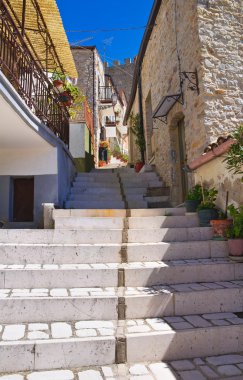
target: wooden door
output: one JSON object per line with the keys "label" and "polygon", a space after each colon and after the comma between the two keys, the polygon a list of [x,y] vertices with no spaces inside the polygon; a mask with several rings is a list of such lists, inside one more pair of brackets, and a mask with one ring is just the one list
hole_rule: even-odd
{"label": "wooden door", "polygon": [[13,181],[13,222],[29,222],[33,221],[34,198],[34,178],[15,178]]}

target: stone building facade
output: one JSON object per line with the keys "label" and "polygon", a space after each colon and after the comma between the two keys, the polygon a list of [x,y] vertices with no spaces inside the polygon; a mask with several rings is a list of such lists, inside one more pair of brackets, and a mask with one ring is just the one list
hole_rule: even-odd
{"label": "stone building facade", "polygon": [[[129,114],[138,110],[142,116],[146,142],[146,161],[154,164],[157,171],[171,188],[171,195],[172,203],[177,204],[182,202],[188,188],[195,182],[195,173],[188,174],[182,168],[203,153],[205,146],[215,141],[219,136],[227,135],[242,122],[241,108],[243,103],[241,82],[243,77],[240,72],[242,65],[242,57],[239,52],[241,28],[240,29],[241,5],[241,0],[163,0],[156,0],[153,5],[148,24],[140,49],[135,69],[135,73],[131,95],[126,116],[129,124]],[[188,88],[196,84],[195,76],[188,74],[184,75],[179,73],[195,73],[198,77],[198,90]],[[166,114],[166,118],[154,118],[156,109]],[[166,113],[166,102],[171,102],[172,108]],[[131,155],[131,160],[135,161],[137,157]],[[180,95],[179,98],[171,97],[173,95]]]}
{"label": "stone building facade", "polygon": [[93,117],[94,136],[94,140],[95,162],[98,163],[98,150],[99,142],[100,138],[101,126],[99,119],[99,110],[98,106],[99,100],[99,86],[105,86],[105,76],[103,63],[95,46],[76,46],[71,48],[74,60],[77,68],[78,74],[78,80],[77,85],[85,95],[92,111]]}

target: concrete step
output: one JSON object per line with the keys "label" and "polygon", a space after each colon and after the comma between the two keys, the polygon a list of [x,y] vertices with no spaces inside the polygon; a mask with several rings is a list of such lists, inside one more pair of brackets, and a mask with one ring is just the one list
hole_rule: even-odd
{"label": "concrete step", "polygon": [[8,377],[0,377],[1,380],[70,380],[76,379],[87,380],[99,380],[103,379],[110,380],[125,380],[129,379],[140,380],[170,380],[187,379],[194,380],[199,379],[203,380],[208,379],[220,379],[243,380],[243,371],[242,367],[243,359],[243,352],[239,353],[228,353],[228,354],[205,357],[196,357],[184,360],[176,360],[167,362],[163,361],[155,362],[129,363],[105,366],[100,366],[82,367],[78,369],[74,369],[66,367],[60,370],[13,373]]}
{"label": "concrete step", "polygon": [[119,175],[122,180],[125,179],[136,178],[151,179],[155,179],[153,178],[159,179],[159,176],[154,172],[137,173],[133,171],[133,172],[124,173],[120,172]]}
{"label": "concrete step", "polygon": [[118,285],[118,264],[110,263],[106,264],[43,264],[13,265],[1,266],[0,277],[0,289],[23,288],[61,288],[65,285],[66,288],[86,287],[95,287],[98,285],[101,287],[113,287]]}
{"label": "concrete step", "polygon": [[154,203],[165,202],[169,201],[170,197],[166,195],[164,197],[164,195],[162,196],[145,196],[144,199],[146,201],[149,203]]}
{"label": "concrete step", "polygon": [[130,217],[126,218],[116,217],[79,217],[55,217],[55,228],[82,229],[124,229],[122,228],[131,229],[147,229],[166,228],[199,227],[199,221],[197,215],[189,215],[185,216],[166,216],[144,217]]}
{"label": "concrete step", "polygon": [[23,265],[35,263],[38,264],[65,264],[69,263],[76,264],[111,263],[117,263],[121,262],[121,244],[63,244],[59,243],[53,244],[45,243],[47,244],[38,243],[40,244],[22,244],[0,243],[0,259],[1,265],[6,264],[10,265],[13,263]]}
{"label": "concrete step", "polygon": [[9,289],[0,289],[0,324],[13,323],[41,322],[43,323],[55,321],[57,322],[70,320],[70,318],[74,321],[91,319],[92,320],[99,318],[103,320],[117,320],[117,308],[118,300],[116,287],[102,288],[95,287],[93,288],[61,288],[43,289],[39,288]]}
{"label": "concrete step", "polygon": [[91,321],[87,321],[51,322],[39,324],[32,323],[12,325],[10,324],[2,326],[0,338],[0,372],[27,371],[33,370],[56,369],[61,369],[68,365],[69,368],[77,368],[81,366],[98,365],[106,365],[115,363],[115,339],[116,321]]}
{"label": "concrete step", "polygon": [[123,184],[124,189],[128,187],[163,187],[163,182],[162,182],[158,180],[151,181],[149,180],[131,179],[130,180],[124,181],[122,181],[122,186]]}
{"label": "concrete step", "polygon": [[8,230],[0,229],[0,239],[1,243],[21,244],[25,241],[25,244],[60,244],[60,242],[63,244],[98,244],[106,243],[111,244],[120,244],[122,241],[122,230],[114,229],[110,231],[108,230],[82,230],[84,231],[60,229],[50,230],[47,229],[43,230]]}
{"label": "concrete step", "polygon": [[207,313],[226,312],[242,312],[243,290],[243,281],[223,281],[221,282],[214,282],[194,283],[170,285],[159,285],[151,287],[133,287],[125,288],[124,294],[126,307],[126,318],[131,319],[187,315]]}
{"label": "concrete step", "polygon": [[108,193],[92,194],[85,194],[81,193],[77,194],[70,194],[68,198],[68,200],[77,201],[88,201],[92,202],[101,201],[110,201],[111,199],[117,201],[122,201],[122,196],[120,192],[117,192],[113,194]]}
{"label": "concrete step", "polygon": [[117,177],[117,174],[113,173],[109,171],[105,171],[98,170],[100,171],[94,171],[87,173],[78,173],[76,177],[77,178],[89,178],[104,177],[109,178],[109,177],[113,178]]}
{"label": "concrete step", "polygon": [[130,209],[126,210],[120,209],[78,209],[54,209],[52,213],[54,220],[56,216],[71,216],[84,217],[86,216],[91,217],[96,216],[103,217],[111,217],[116,216],[120,217],[131,216],[138,217],[161,216],[175,216],[177,215],[184,216],[186,211],[184,207],[177,208],[171,208],[149,209]]}
{"label": "concrete step", "polygon": [[129,229],[127,233],[128,235],[128,242],[133,243],[144,243],[163,242],[161,241],[168,242],[199,241],[208,240],[212,239],[213,233],[211,227],[192,227],[188,228],[181,227],[183,228],[154,228],[143,230],[142,235],[140,229]]}
{"label": "concrete step", "polygon": [[114,200],[113,202],[112,198],[110,201],[104,201],[100,200],[94,201],[66,201],[65,204],[65,208],[67,209],[71,208],[76,209],[88,209],[86,208],[95,209],[124,209],[125,207],[125,205],[123,201],[118,201]]}
{"label": "concrete step", "polygon": [[79,194],[90,195],[94,195],[99,196],[104,194],[108,194],[111,196],[113,196],[115,194],[120,193],[120,189],[118,189],[115,187],[109,188],[105,187],[97,188],[98,187],[92,188],[94,187],[88,188],[83,188],[75,186],[77,187],[71,187],[70,192],[72,194]]}
{"label": "concrete step", "polygon": [[226,241],[219,241],[210,240],[206,241],[178,242],[167,243],[163,242],[155,243],[148,243],[100,244],[41,244],[22,244],[0,243],[0,259],[1,265],[10,265],[13,263],[23,265],[35,263],[38,264],[65,264],[69,263],[76,264],[115,263],[121,263],[125,251],[128,262],[168,261],[172,260],[191,259],[196,259],[224,257],[228,257],[228,246]]}
{"label": "concrete step", "polygon": [[[148,361],[166,360],[166,361],[191,358],[203,356],[208,356],[224,354],[232,352],[241,352],[243,349],[243,341],[242,337],[243,329],[243,319],[238,318],[236,314],[232,313],[219,313],[215,314],[200,314],[189,316],[157,318],[126,321],[125,333],[127,341],[127,362],[131,363],[136,362],[142,363]],[[195,376],[190,379],[200,378]]]}
{"label": "concrete step", "polygon": [[72,183],[81,184],[86,184],[90,186],[92,186],[93,183],[99,183],[108,186],[111,184],[119,184],[119,181],[117,177],[112,178],[100,177],[101,176],[94,178],[82,178],[76,177],[74,182]]}
{"label": "concrete step", "polygon": [[146,208],[148,207],[147,202],[142,199],[141,200],[137,199],[139,200],[128,200],[127,205],[128,209],[132,209],[131,208],[135,209],[139,209]]}
{"label": "concrete step", "polygon": [[169,187],[153,188],[152,187],[147,189],[147,196],[165,196],[165,195],[169,196],[170,194],[170,189]]}
{"label": "concrete step", "polygon": [[135,262],[126,264],[122,264],[125,272],[125,286],[132,287],[144,287],[164,284],[165,285],[185,283],[206,282],[228,281],[241,280],[243,275],[243,264],[236,264],[224,258],[216,258],[214,259],[204,259],[178,260],[166,262]]}
{"label": "concrete step", "polygon": [[92,188],[113,188],[120,189],[120,185],[118,182],[114,182],[108,183],[106,181],[102,182],[101,181],[97,181],[90,183],[82,181],[74,181],[72,185],[75,188],[87,189]]}

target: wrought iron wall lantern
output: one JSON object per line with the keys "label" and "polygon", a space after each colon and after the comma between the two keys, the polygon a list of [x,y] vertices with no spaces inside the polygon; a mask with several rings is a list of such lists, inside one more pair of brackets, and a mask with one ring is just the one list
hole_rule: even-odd
{"label": "wrought iron wall lantern", "polygon": [[181,88],[182,88],[183,83],[186,81],[188,81],[188,86],[186,87],[192,91],[197,91],[197,92],[199,96],[199,84],[197,70],[193,71],[195,72],[184,72],[186,71],[180,72]]}

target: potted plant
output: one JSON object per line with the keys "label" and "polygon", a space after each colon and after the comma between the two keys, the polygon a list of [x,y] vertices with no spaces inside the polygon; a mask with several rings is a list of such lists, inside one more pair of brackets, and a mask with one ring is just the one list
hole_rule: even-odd
{"label": "potted plant", "polygon": [[[145,152],[146,146],[143,128],[140,118],[139,114],[134,115],[133,112],[130,116],[131,127],[130,128],[132,132],[135,136],[135,144],[136,144],[138,148],[140,153],[141,159],[136,162],[135,165],[135,171],[140,171],[145,161]],[[137,166],[137,170],[136,169]]]}
{"label": "potted plant", "polygon": [[206,189],[202,187],[202,200],[197,209],[199,218],[200,226],[203,227],[210,227],[210,220],[217,219],[218,217],[218,212],[216,208],[215,202],[217,197],[218,192],[214,187],[212,188]]}
{"label": "potted plant", "polygon": [[237,208],[232,204],[228,206],[229,213],[232,218],[233,221],[231,227],[228,228],[227,233],[228,243],[230,256],[243,256],[243,205]]}
{"label": "potted plant", "polygon": [[106,166],[106,161],[102,160],[99,160],[99,167],[103,167]]}
{"label": "potted plant", "polygon": [[197,207],[198,207],[202,200],[202,188],[200,184],[196,184],[188,193],[185,200],[185,207],[187,212],[191,212],[192,213],[197,211]]}
{"label": "potted plant", "polygon": [[227,231],[228,229],[232,224],[232,219],[228,219],[227,217],[228,201],[228,191],[226,197],[226,202],[225,211],[219,211],[218,215],[218,219],[214,219],[210,221],[210,225],[212,226],[214,234],[214,238],[224,240],[226,240]]}

